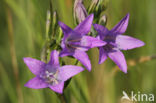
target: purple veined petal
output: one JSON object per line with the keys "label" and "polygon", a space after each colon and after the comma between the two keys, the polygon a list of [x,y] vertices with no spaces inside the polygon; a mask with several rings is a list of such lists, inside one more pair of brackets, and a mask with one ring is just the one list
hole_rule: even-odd
{"label": "purple veined petal", "polygon": [[125,58],[122,52],[118,50],[119,51],[109,52],[108,55],[116,64],[120,69],[122,71],[125,73],[127,73],[127,66]]}
{"label": "purple veined petal", "polygon": [[74,54],[72,55],[77,59],[86,67],[88,71],[91,71],[91,64],[88,56],[87,53],[83,52],[85,51],[76,50]]}
{"label": "purple veined petal", "polygon": [[59,52],[55,50],[54,49],[51,53],[50,60],[48,64],[52,65],[59,66]]}
{"label": "purple veined petal", "polygon": [[37,77],[34,77],[34,78],[28,81],[24,86],[30,88],[36,89],[47,88],[48,86],[48,84],[44,82],[41,78]]}
{"label": "purple veined petal", "polygon": [[70,65],[67,65],[60,67],[59,70],[58,78],[63,81],[65,81],[77,74],[83,71],[85,69],[81,68],[83,67]]}
{"label": "purple veined petal", "polygon": [[73,50],[70,50],[74,52],[75,50],[88,51],[89,48],[90,50],[91,45],[92,44],[88,42],[87,44],[85,40],[84,42],[83,40],[79,42],[70,42],[70,46],[74,48],[69,48]]}
{"label": "purple veined petal", "polygon": [[100,47],[99,50],[99,64],[101,64],[107,59],[107,55],[106,50],[105,52],[103,47]]}
{"label": "purple veined petal", "polygon": [[118,35],[116,38],[116,43],[119,49],[122,50],[126,50],[135,48],[139,47],[144,46],[144,42],[141,41],[135,38],[128,36],[122,35]]}
{"label": "purple veined petal", "polygon": [[62,22],[60,20],[58,23],[62,30],[64,34],[64,38],[66,38],[68,35],[72,30],[72,29]]}
{"label": "purple veined petal", "polygon": [[59,56],[62,57],[67,56],[71,56],[75,53],[70,51],[66,48],[65,48],[60,52]]}
{"label": "purple veined petal", "polygon": [[[89,41],[86,37],[79,35],[76,39],[76,35],[74,36],[73,36],[71,40],[68,42],[71,47],[74,47],[72,48],[74,53],[75,50],[88,51],[88,49],[90,49],[92,45],[91,41]],[[66,47],[66,48],[70,49],[67,47]],[[82,37],[79,37],[80,36]]]}
{"label": "purple veined petal", "polygon": [[44,62],[28,57],[24,57],[26,58],[23,58],[24,62],[28,67],[33,74],[38,75],[43,69],[44,71],[44,69],[46,65]]}
{"label": "purple veined petal", "polygon": [[48,87],[53,90],[55,92],[62,94],[63,93],[64,83],[65,82],[62,82],[56,85],[52,85]]}
{"label": "purple veined petal", "polygon": [[98,47],[106,45],[106,42],[103,41],[93,37],[89,36],[83,36],[81,42],[82,47],[83,46],[87,46],[91,48]]}
{"label": "purple veined petal", "polygon": [[92,25],[94,15],[92,14],[90,15],[83,21],[74,29],[74,31],[80,33],[78,34],[84,35],[88,33],[89,33],[90,30]]}
{"label": "purple veined petal", "polygon": [[68,37],[68,40],[77,40],[82,38],[82,34],[81,36],[78,32],[73,31],[71,32],[70,33]]}
{"label": "purple veined petal", "polygon": [[98,33],[100,37],[100,39],[102,39],[103,40],[105,36],[109,34],[109,30],[105,27],[101,25],[97,24],[93,24],[93,25],[95,29]]}
{"label": "purple veined petal", "polygon": [[115,34],[121,34],[125,33],[126,30],[128,25],[129,18],[129,14],[128,14],[114,27],[111,31]]}

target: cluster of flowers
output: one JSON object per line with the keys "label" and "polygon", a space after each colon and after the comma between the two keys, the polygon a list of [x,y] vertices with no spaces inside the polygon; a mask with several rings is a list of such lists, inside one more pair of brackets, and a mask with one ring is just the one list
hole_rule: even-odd
{"label": "cluster of flowers", "polygon": [[96,38],[91,36],[87,36],[86,34],[90,32],[93,20],[94,15],[92,14],[83,20],[74,30],[73,28],[73,30],[65,24],[61,22],[58,23],[62,30],[63,30],[64,36],[61,43],[62,51],[58,52],[59,51],[53,50],[51,53],[50,61],[47,64],[41,61],[28,57],[24,58],[24,63],[28,66],[32,73],[36,75],[36,77],[35,77],[26,83],[25,86],[31,88],[35,89],[46,88],[48,87],[54,91],[58,93],[63,93],[64,84],[68,79],[84,70],[83,68],[79,66],[69,65],[60,66],[59,63],[59,57],[70,56],[72,56],[78,60],[85,66],[88,71],[91,71],[91,64],[88,56],[86,52],[87,51],[91,48],[99,47],[99,64],[103,63],[107,58],[108,57],[114,61],[120,69],[121,70],[125,73],[127,73],[127,66],[125,58],[123,54],[120,50],[126,50],[135,48],[140,47],[144,45],[144,42],[141,41],[137,39],[136,39],[129,36],[120,35],[125,32],[128,25],[129,18],[129,14],[128,14],[111,30],[109,30],[103,26],[98,24],[93,24],[94,28],[98,32],[98,36]]}

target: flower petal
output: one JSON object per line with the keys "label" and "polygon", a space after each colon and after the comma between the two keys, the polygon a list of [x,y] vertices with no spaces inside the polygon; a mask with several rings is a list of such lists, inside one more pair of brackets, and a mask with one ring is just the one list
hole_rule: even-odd
{"label": "flower petal", "polygon": [[85,69],[81,68],[83,67],[70,65],[66,65],[61,67],[60,66],[59,71],[58,78],[63,81],[65,81],[72,77],[73,76],[83,71]]}
{"label": "flower petal", "polygon": [[91,64],[88,56],[84,51],[76,50],[74,54],[72,55],[77,59],[86,67],[88,71],[91,71]]}
{"label": "flower petal", "polygon": [[33,74],[38,75],[43,69],[44,71],[44,69],[46,65],[44,62],[28,57],[24,57],[26,58],[23,58],[24,62],[28,67]]}
{"label": "flower petal", "polygon": [[74,31],[70,32],[70,33],[68,37],[68,40],[74,40],[81,39],[82,35],[81,35],[77,32]]}
{"label": "flower petal", "polygon": [[94,15],[92,14],[90,15],[82,22],[73,30],[75,31],[81,34],[81,35],[85,35],[86,34],[90,31],[92,24]]}
{"label": "flower petal", "polygon": [[48,87],[51,87],[49,88],[56,92],[62,94],[63,93],[64,83],[65,82],[62,82],[56,85],[52,85]]}
{"label": "flower petal", "polygon": [[108,55],[116,64],[116,66],[117,64],[120,69],[121,70],[125,73],[127,73],[127,66],[125,58],[122,52],[118,50],[119,51],[116,51],[108,53]]}
{"label": "flower petal", "polygon": [[103,47],[100,47],[99,50],[99,64],[102,64],[107,58],[107,53],[105,52]]}
{"label": "flower petal", "polygon": [[107,43],[103,41],[93,37],[89,36],[83,36],[82,40],[81,41],[81,45],[83,46],[87,46],[91,48],[102,46],[103,46]]}
{"label": "flower petal", "polygon": [[41,78],[37,77],[34,77],[34,78],[28,81],[24,86],[30,88],[36,89],[47,88],[48,86],[48,84],[44,82]]}
{"label": "flower petal", "polygon": [[126,50],[135,48],[139,47],[144,46],[144,42],[141,41],[135,38],[128,36],[118,35],[116,39],[116,43],[119,49],[122,50]]}
{"label": "flower petal", "polygon": [[109,34],[109,30],[105,27],[101,25],[97,24],[93,24],[93,25],[95,29],[98,33],[98,35],[101,37],[99,38],[103,40],[105,36]]}
{"label": "flower petal", "polygon": [[59,52],[55,50],[54,49],[51,53],[50,60],[48,64],[59,66]]}
{"label": "flower petal", "polygon": [[74,52],[70,52],[67,48],[65,48],[60,52],[59,56],[62,57],[67,56],[71,56],[75,53]]}
{"label": "flower petal", "polygon": [[121,34],[125,33],[126,30],[128,25],[129,18],[129,14],[128,14],[117,24],[111,31],[116,34]]}
{"label": "flower petal", "polygon": [[62,22],[60,20],[58,23],[62,30],[64,34],[64,38],[66,38],[71,31],[72,33],[72,29]]}

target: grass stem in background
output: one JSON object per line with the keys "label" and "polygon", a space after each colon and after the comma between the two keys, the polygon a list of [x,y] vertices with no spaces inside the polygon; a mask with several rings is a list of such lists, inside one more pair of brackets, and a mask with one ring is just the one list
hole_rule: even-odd
{"label": "grass stem in background", "polygon": [[20,83],[19,78],[18,63],[17,64],[16,52],[14,42],[13,30],[12,15],[9,7],[6,8],[7,15],[8,19],[7,17],[8,27],[8,34],[10,46],[10,51],[12,63],[13,71],[16,82],[16,87],[18,98],[18,103],[23,103],[23,96]]}

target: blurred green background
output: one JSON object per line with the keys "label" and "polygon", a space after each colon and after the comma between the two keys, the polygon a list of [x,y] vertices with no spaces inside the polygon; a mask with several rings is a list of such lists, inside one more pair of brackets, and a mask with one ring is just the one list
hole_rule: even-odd
{"label": "blurred green background", "polygon": [[[151,94],[156,94],[156,81],[155,77],[156,69],[156,60],[147,58],[156,54],[156,27],[155,29],[156,21],[156,0],[107,0],[107,8],[104,12],[108,18],[108,22],[106,26],[110,29],[119,21],[129,12],[130,14],[130,19],[128,28],[125,35],[129,35],[137,38],[145,42],[147,44],[143,47],[139,48],[128,51],[124,51],[125,56],[128,63],[128,75],[121,72],[110,59],[107,59],[106,62],[100,65],[98,63],[98,49],[96,48],[89,51],[88,52],[92,65],[92,69],[91,73],[86,70],[73,78],[67,88],[64,92],[67,103],[123,103],[119,100],[122,96],[122,90],[126,91],[130,95],[131,91],[144,93]],[[36,90],[24,87],[25,83],[34,76],[29,70],[23,61],[22,57],[32,57],[40,60],[40,54],[46,38],[45,34],[46,30],[46,14],[49,7],[49,0],[0,0],[0,103],[59,103],[60,101],[56,94],[48,88],[44,89]],[[73,6],[74,0],[52,0],[53,6],[57,11],[59,16],[59,20],[62,21],[68,25],[73,28],[75,27],[73,17]],[[85,5],[89,5],[91,0],[85,0]],[[124,103],[130,103],[129,101]]]}

